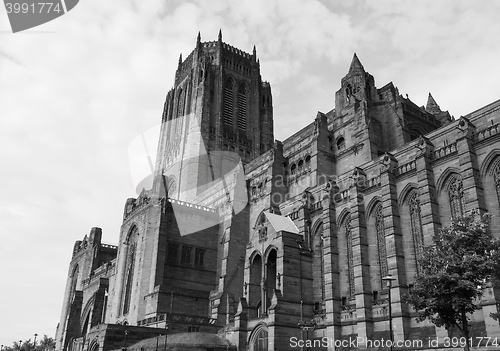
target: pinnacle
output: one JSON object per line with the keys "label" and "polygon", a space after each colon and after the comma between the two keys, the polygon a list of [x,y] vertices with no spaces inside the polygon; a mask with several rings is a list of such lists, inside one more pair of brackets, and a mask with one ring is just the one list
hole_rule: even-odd
{"label": "pinnacle", "polygon": [[349,71],[350,72],[357,70],[359,70],[363,72],[365,72],[364,68],[356,54],[355,52],[350,66]]}
{"label": "pinnacle", "polygon": [[438,105],[433,97],[429,91],[429,93],[427,103],[425,108],[427,112],[434,114],[441,112],[442,112],[439,105]]}

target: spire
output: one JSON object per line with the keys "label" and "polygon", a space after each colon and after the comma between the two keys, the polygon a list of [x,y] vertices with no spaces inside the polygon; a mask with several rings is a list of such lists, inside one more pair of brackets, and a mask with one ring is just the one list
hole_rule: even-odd
{"label": "spire", "polygon": [[426,107],[426,111],[432,114],[436,114],[440,112],[442,112],[439,106],[434,99],[431,94],[432,93],[429,93],[427,102]]}
{"label": "spire", "polygon": [[221,42],[222,42],[222,32],[220,28],[218,36],[218,41]]}
{"label": "spire", "polygon": [[362,65],[357,56],[355,52],[349,69],[349,72],[352,72],[356,70],[359,71],[365,72],[363,65]]}
{"label": "spire", "polygon": [[197,38],[197,43],[198,45],[201,41],[201,34],[199,30]]}
{"label": "spire", "polygon": [[179,67],[182,63],[182,53],[180,53],[179,60],[178,65],[179,63]]}
{"label": "spire", "polygon": [[253,55],[256,56],[256,47],[254,44],[253,49]]}

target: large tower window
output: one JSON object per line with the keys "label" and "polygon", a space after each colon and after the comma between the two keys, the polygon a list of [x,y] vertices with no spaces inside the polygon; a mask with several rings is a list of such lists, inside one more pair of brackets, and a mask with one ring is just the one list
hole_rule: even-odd
{"label": "large tower window", "polygon": [[228,79],[226,82],[224,92],[224,102],[223,119],[224,123],[230,126],[232,126],[233,121],[234,99],[234,83],[232,79]]}
{"label": "large tower window", "polygon": [[126,263],[125,280],[123,300],[123,315],[127,315],[130,309],[134,275],[135,261],[137,245],[137,235],[138,237],[137,227],[135,227],[131,230],[127,239],[126,246]]}
{"label": "large tower window", "polygon": [[238,129],[243,130],[243,132],[246,128],[247,108],[247,91],[246,86],[242,84],[239,89],[238,98]]}

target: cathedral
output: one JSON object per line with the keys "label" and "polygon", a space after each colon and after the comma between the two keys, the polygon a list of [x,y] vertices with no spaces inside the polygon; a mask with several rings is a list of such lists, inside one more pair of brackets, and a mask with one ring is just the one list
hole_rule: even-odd
{"label": "cathedral", "polygon": [[[492,214],[490,227],[494,236],[500,237],[500,99],[455,120],[430,94],[424,107],[401,95],[392,81],[379,88],[355,54],[335,96],[334,109],[311,116],[311,123],[283,141],[273,139],[273,102],[270,82],[262,81],[256,48],[249,54],[222,41],[221,31],[216,41],[202,42],[199,34],[193,51],[184,59],[180,56],[173,86],[166,96],[154,170],[137,198],[126,199],[118,245],[103,244],[101,229],[96,227],[73,247],[60,321],[56,333],[57,351],[159,350],[323,350],[368,348],[349,341],[390,339],[391,328],[394,340],[425,340],[440,341],[455,333],[427,322],[415,322],[415,312],[400,297],[409,291],[419,269],[416,258],[423,247],[432,244],[434,234],[453,218],[473,209]],[[497,311],[499,292],[489,288],[485,290],[478,310],[470,316],[471,336],[500,337],[500,325],[489,314]]]}

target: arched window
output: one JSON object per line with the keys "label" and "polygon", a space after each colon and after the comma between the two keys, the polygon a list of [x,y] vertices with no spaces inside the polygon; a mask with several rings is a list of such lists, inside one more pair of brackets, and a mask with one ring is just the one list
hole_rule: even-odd
{"label": "arched window", "polygon": [[276,288],[277,264],[277,253],[276,249],[272,249],[269,253],[267,258],[266,271],[266,304],[265,309],[266,315],[271,304],[271,299]]}
{"label": "arched window", "polygon": [[293,164],[292,165],[290,171],[291,169],[291,175],[294,175],[296,172],[296,167],[297,167],[295,163]]}
{"label": "arched window", "polygon": [[323,224],[320,224],[315,231],[313,236],[312,245],[312,257],[313,271],[312,269],[313,277],[313,297],[315,302],[323,302],[325,295],[324,273],[323,260]]}
{"label": "arched window", "polygon": [[348,84],[345,90],[346,98],[346,102],[349,102],[350,100],[351,95],[353,94],[353,90],[351,85],[349,84]]}
{"label": "arched window", "polygon": [[299,160],[298,165],[298,172],[301,172],[303,170],[303,166],[304,162],[301,158],[301,160]]}
{"label": "arched window", "polygon": [[448,193],[449,198],[450,208],[452,218],[456,218],[464,215],[465,209],[465,203],[463,187],[462,181],[460,177],[456,174],[451,174],[446,184],[446,189]]}
{"label": "arched window", "polygon": [[414,243],[415,252],[415,256],[417,272],[419,271],[418,261],[417,260],[419,256],[422,252],[424,246],[424,242],[422,224],[420,208],[419,193],[414,189],[409,195],[407,200],[409,208],[412,235]]}
{"label": "arched window", "polygon": [[262,315],[261,300],[262,261],[260,254],[256,254],[251,260],[250,264],[250,271],[249,294],[249,305],[254,308],[250,312],[250,317],[253,318]]}
{"label": "arched window", "polygon": [[177,117],[180,117],[184,115],[184,113],[185,91],[181,88],[178,94],[177,109]]}
{"label": "arched window", "polygon": [[388,275],[387,254],[385,236],[385,230],[383,213],[381,204],[378,204],[374,210],[376,231],[377,233],[377,239],[380,273],[380,279]]}
{"label": "arched window", "polygon": [[268,351],[268,333],[267,329],[263,328],[256,332],[253,338],[250,346],[250,350],[253,351]]}
{"label": "arched window", "polygon": [[245,131],[246,127],[247,109],[247,91],[246,86],[242,84],[239,89],[238,98],[238,119],[237,123],[238,125],[238,129]]}
{"label": "arched window", "polygon": [[305,167],[309,168],[310,166],[311,156],[309,155],[307,155],[305,159]]}
{"label": "arched window", "polygon": [[125,276],[123,302],[123,315],[127,315],[130,309],[131,301],[132,290],[133,286],[135,262],[137,246],[137,238],[138,236],[137,227],[135,227],[131,230],[127,239],[126,246],[127,250],[126,255]]}
{"label": "arched window", "polygon": [[496,167],[493,171],[493,176],[495,183],[496,190],[499,203],[500,203],[500,162],[498,162]]}
{"label": "arched window", "polygon": [[349,290],[350,295],[355,295],[354,274],[354,269],[353,246],[352,232],[351,223],[351,218],[349,214],[345,219],[344,223],[347,245],[348,276]]}
{"label": "arched window", "polygon": [[339,150],[339,151],[344,149],[345,147],[345,141],[344,137],[339,137],[337,140],[337,150]]}
{"label": "arched window", "polygon": [[231,126],[232,126],[233,120],[232,122],[233,117],[234,103],[234,83],[232,79],[228,79],[225,86],[224,93],[224,101],[223,120],[226,125]]}

